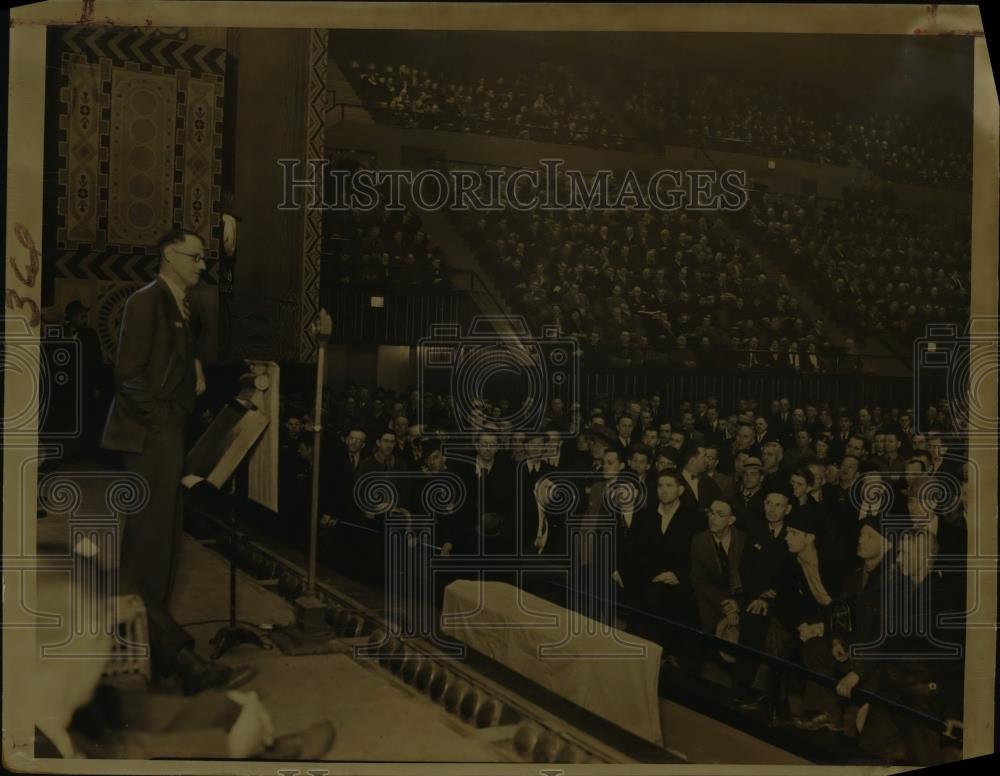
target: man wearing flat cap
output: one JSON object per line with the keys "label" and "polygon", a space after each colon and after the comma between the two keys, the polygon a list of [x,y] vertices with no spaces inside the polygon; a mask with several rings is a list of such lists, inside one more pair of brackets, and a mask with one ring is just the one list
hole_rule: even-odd
{"label": "man wearing flat cap", "polygon": [[793,509],[785,520],[787,547],[794,557],[793,574],[788,590],[782,594],[779,615],[790,632],[798,634],[801,641],[805,642],[814,637],[823,635],[822,625],[833,600],[832,593],[838,592],[841,581],[835,558],[832,557],[821,519],[814,512]]}
{"label": "man wearing flat cap", "polygon": [[851,656],[852,645],[871,645],[879,642],[883,629],[882,600],[888,576],[897,573],[892,555],[894,540],[892,533],[885,531],[883,520],[872,516],[861,523],[856,553],[860,562],[847,574],[836,600],[829,631],[821,637],[809,640],[803,646],[803,662],[813,672],[840,679],[834,690],[811,681],[806,683],[803,699],[803,713],[796,726],[812,730],[820,729],[841,730],[843,716],[842,699],[849,698],[854,687],[870,684],[879,662],[860,655]]}

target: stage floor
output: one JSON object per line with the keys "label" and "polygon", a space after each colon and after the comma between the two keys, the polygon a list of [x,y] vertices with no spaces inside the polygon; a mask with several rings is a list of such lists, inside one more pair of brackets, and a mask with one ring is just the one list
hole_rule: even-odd
{"label": "stage floor", "polygon": [[[303,728],[320,718],[330,718],[337,730],[337,740],[324,760],[414,762],[418,761],[503,762],[512,759],[488,740],[497,731],[477,731],[461,723],[459,719],[378,667],[344,654],[286,656],[276,649],[264,650],[248,645],[237,645],[219,660],[228,664],[254,664],[260,669],[256,678],[241,690],[256,690],[270,711],[279,735]],[[177,580],[171,602],[172,615],[195,637],[198,652],[211,655],[209,640],[223,622],[188,625],[228,617],[229,568],[220,555],[186,535],[182,543]],[[256,625],[292,623],[294,617],[291,605],[251,577],[237,571],[237,618]]]}

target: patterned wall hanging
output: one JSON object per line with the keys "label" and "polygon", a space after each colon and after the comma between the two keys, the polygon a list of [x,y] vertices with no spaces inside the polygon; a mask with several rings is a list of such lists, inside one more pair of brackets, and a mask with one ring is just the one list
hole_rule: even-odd
{"label": "patterned wall hanging", "polygon": [[103,297],[116,282],[127,288],[154,278],[159,258],[154,245],[163,232],[179,225],[201,234],[206,243],[207,282],[216,283],[221,236],[220,199],[225,49],[188,40],[183,36],[133,29],[80,27],[51,30],[50,44],[59,79],[58,131],[47,180],[58,179],[57,196],[46,197],[46,270],[50,277],[100,284]]}

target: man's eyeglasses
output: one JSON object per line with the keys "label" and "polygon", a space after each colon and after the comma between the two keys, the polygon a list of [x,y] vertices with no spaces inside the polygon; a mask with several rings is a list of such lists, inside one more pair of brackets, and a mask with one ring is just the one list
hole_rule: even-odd
{"label": "man's eyeglasses", "polygon": [[176,250],[174,250],[174,253],[191,258],[196,262],[200,261],[204,261],[205,256],[201,254],[192,254]]}

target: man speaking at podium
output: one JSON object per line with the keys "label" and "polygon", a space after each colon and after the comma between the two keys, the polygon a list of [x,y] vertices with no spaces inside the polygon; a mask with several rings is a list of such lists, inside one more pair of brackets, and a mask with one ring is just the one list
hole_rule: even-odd
{"label": "man speaking at podium", "polygon": [[188,693],[219,684],[230,686],[249,677],[246,672],[223,670],[208,663],[193,653],[193,640],[173,621],[165,607],[170,592],[182,526],[180,483],[184,461],[184,433],[196,399],[206,389],[199,353],[201,322],[186,298],[188,290],[196,285],[205,267],[204,244],[199,234],[179,228],[168,232],[159,240],[160,265],[157,279],[135,292],[126,302],[121,325],[115,370],[116,389],[103,435],[103,448],[122,452],[126,470],[142,476],[149,486],[149,502],[142,511],[129,517],[124,526],[119,564],[123,586],[137,586],[149,613],[152,660],[162,673],[180,673]]}

